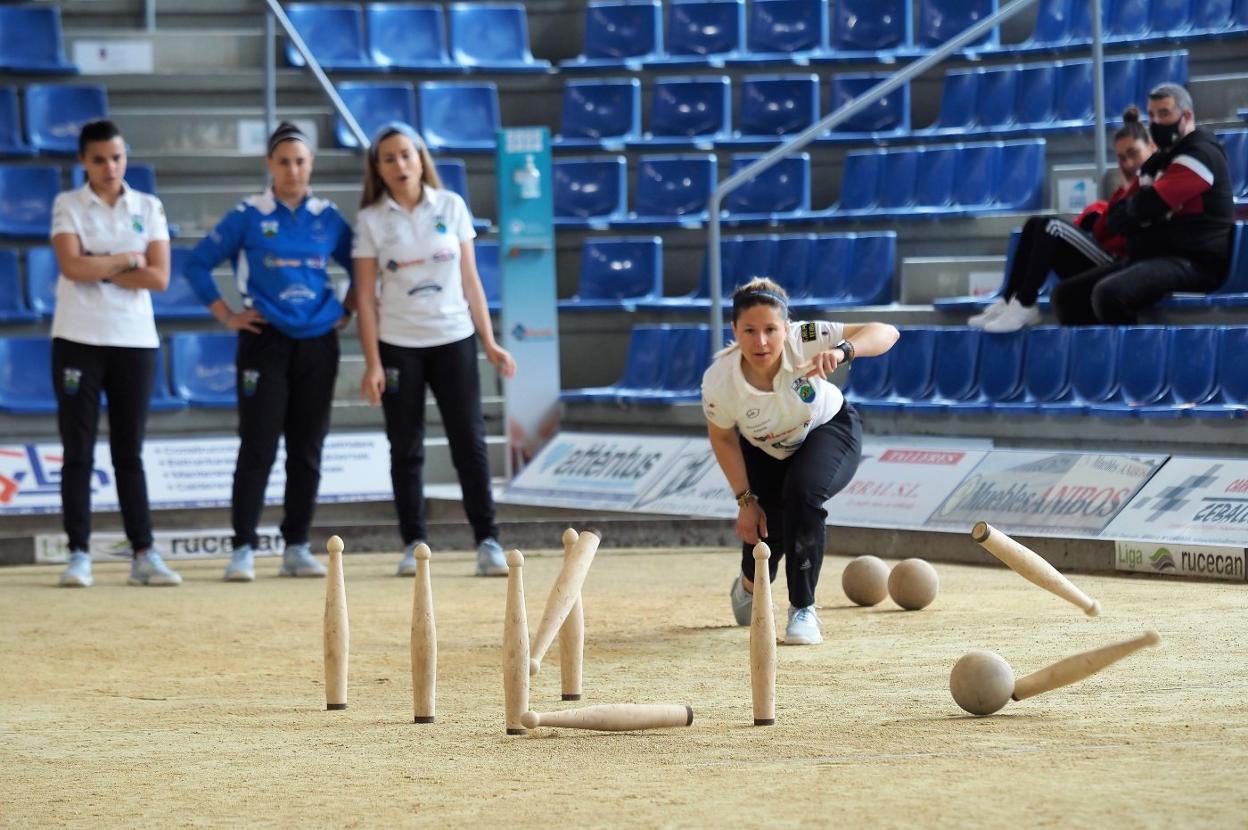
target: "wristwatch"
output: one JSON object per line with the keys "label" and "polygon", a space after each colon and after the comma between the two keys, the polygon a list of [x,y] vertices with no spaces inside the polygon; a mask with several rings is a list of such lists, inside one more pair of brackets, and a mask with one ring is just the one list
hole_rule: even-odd
{"label": "wristwatch", "polygon": [[842,350],[844,357],[843,364],[848,365],[854,360],[855,354],[855,350],[853,344],[848,340],[843,338],[833,347]]}
{"label": "wristwatch", "polygon": [[756,495],[748,487],[744,490],[735,496],[738,506],[742,508],[757,500]]}

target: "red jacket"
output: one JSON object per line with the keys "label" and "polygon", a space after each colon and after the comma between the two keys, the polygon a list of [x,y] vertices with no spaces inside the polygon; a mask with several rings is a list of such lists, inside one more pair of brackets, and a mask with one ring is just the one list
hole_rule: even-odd
{"label": "red jacket", "polygon": [[1138,178],[1129,186],[1119,187],[1111,196],[1108,201],[1097,201],[1088,205],[1075,220],[1076,225],[1091,232],[1094,238],[1104,249],[1118,258],[1125,256],[1126,240],[1125,236],[1110,233],[1107,227],[1107,217],[1110,207],[1125,198],[1138,189]]}

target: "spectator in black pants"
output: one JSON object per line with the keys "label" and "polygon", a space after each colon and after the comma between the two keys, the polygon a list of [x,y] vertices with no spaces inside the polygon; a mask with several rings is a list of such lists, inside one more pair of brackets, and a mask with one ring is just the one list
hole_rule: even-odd
{"label": "spectator in black pants", "polygon": [[149,292],[167,289],[170,263],[169,238],[163,207],[157,197],[132,190],[124,181],[127,160],[125,140],[111,120],[87,123],[80,132],[79,157],[88,181],[79,189],[60,194],[54,202],[51,235],[60,273],[56,287],[57,301],[52,327],[52,378],[58,405],[58,423],[63,449],[61,484],[64,526],[70,549],[69,562],[59,581],[63,587],[89,587],[93,582],[89,544],[91,525],[91,483],[102,393],[107,395],[111,454],[124,529],[132,549],[131,585],[178,585],[182,578],[166,566],[154,546],[142,451],[159,341]]}
{"label": "spectator in black pants", "polygon": [[1233,228],[1233,198],[1227,153],[1213,134],[1196,126],[1190,93],[1180,85],[1167,83],[1154,88],[1149,96],[1149,130],[1159,151],[1142,166],[1137,187],[1108,211],[1108,230],[1126,236],[1126,259],[1084,272],[1059,284],[1051,299],[1059,320],[1066,325],[1131,325],[1138,322],[1138,311],[1151,307],[1172,292],[1214,292],[1225,283],[1230,263]]}

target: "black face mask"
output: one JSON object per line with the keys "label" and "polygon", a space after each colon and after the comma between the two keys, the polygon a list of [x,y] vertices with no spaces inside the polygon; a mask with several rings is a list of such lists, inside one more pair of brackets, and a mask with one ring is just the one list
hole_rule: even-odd
{"label": "black face mask", "polygon": [[1166,151],[1179,141],[1182,118],[1172,124],[1164,125],[1151,121],[1149,125],[1149,133],[1154,143],[1160,151]]}

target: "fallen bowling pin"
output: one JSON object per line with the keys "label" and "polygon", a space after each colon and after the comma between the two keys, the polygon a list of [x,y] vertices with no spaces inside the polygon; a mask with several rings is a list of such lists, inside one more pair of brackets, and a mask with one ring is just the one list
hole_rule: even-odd
{"label": "fallen bowling pin", "polygon": [[326,710],[345,710],[347,706],[349,647],[349,627],[342,556],[344,548],[343,540],[335,534],[327,542],[329,564],[323,622],[323,642],[326,706]]}
{"label": "fallen bowling pin", "polygon": [[542,660],[580,596],[583,584],[601,542],[601,533],[593,528],[580,533],[565,559],[560,573],[551,589],[542,617],[534,634],[530,649],[529,674],[538,675]]}
{"label": "fallen bowling pin", "polygon": [[525,712],[521,720],[526,728],[533,729],[539,726],[584,729],[603,731],[630,731],[691,726],[693,719],[693,711],[689,705],[655,704],[606,704],[578,708],[549,713]]}
{"label": "fallen bowling pin", "polygon": [[1088,617],[1099,616],[1101,609],[1100,603],[1091,598],[1072,583],[1047,561],[1030,549],[985,522],[977,522],[972,529],[972,539],[987,551],[1017,573],[1036,585],[1081,608]]}
{"label": "fallen bowling pin", "polygon": [[960,658],[951,671],[949,685],[952,696],[961,708],[974,715],[985,716],[997,712],[1011,700],[1019,701],[1082,680],[1143,648],[1158,645],[1162,640],[1156,631],[1148,631],[1132,639],[1077,654],[1016,680],[1012,668],[1002,657],[990,651],[974,650]]}

